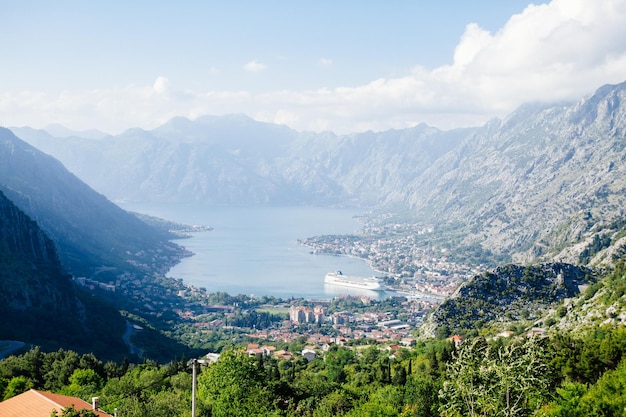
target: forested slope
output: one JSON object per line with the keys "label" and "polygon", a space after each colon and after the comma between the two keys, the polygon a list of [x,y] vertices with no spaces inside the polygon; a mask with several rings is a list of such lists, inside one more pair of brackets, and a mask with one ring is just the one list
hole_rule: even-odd
{"label": "forested slope", "polygon": [[[587,334],[564,334],[543,339],[518,338],[494,342],[479,338],[465,341],[459,348],[444,340],[424,342],[411,349],[387,350],[374,346],[334,347],[309,363],[304,358],[282,362],[269,357],[257,359],[240,350],[225,350],[217,362],[203,367],[198,377],[197,416],[414,416],[418,417],[484,415],[545,416],[620,416],[626,404],[626,367],[623,358],[626,348],[626,330],[609,326]],[[21,356],[12,357],[0,362],[0,394],[7,398],[31,387],[87,398],[97,395],[104,410],[129,417],[168,417],[189,415],[191,408],[191,372],[185,362],[175,361],[165,366],[150,362],[136,365],[103,363],[90,356],[61,351],[46,354],[35,349]]]}

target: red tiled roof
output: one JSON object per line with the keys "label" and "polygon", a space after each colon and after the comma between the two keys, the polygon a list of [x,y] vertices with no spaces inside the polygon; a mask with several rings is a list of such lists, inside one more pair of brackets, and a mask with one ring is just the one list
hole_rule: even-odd
{"label": "red tiled roof", "polygon": [[111,417],[111,415],[99,410],[92,410],[92,405],[85,401],[79,398],[35,390],[33,389],[13,397],[0,403],[0,416],[5,417],[50,417],[52,411],[56,409],[60,413],[63,408],[73,406],[77,410],[85,409],[90,410],[99,416],[106,417]]}

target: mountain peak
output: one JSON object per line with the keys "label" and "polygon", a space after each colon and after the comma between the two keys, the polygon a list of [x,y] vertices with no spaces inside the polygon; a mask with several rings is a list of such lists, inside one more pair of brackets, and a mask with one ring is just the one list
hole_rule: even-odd
{"label": "mountain peak", "polygon": [[43,130],[44,130],[53,136],[61,138],[72,137],[78,137],[97,140],[109,136],[109,133],[104,132],[94,129],[85,130],[79,131],[70,129],[60,124],[56,123],[46,125]]}
{"label": "mountain peak", "polygon": [[607,133],[620,134],[624,132],[626,127],[626,106],[623,104],[626,99],[626,82],[618,84],[608,84],[598,88],[594,94],[587,98],[583,98],[572,110],[570,116],[570,121],[575,124],[579,125],[579,129],[593,128]]}

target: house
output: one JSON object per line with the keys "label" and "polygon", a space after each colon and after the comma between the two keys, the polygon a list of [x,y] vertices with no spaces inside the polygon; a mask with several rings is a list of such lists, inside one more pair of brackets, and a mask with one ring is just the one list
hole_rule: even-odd
{"label": "house", "polygon": [[92,405],[79,398],[30,389],[30,390],[1,402],[0,403],[0,416],[5,417],[49,417],[55,409],[60,414],[64,408],[72,406],[77,410],[81,410],[86,409],[101,417],[112,417],[111,415],[102,411],[98,407],[98,398],[94,396]]}
{"label": "house", "polygon": [[250,349],[250,348],[246,350],[246,351],[249,356],[254,356],[252,357],[260,358],[264,355],[266,354],[264,350],[260,348],[254,348]]}
{"label": "house", "polygon": [[246,350],[249,356],[255,356],[258,358],[262,357],[263,355],[270,356],[276,351],[276,347],[272,346],[261,346],[255,343],[249,343]]}
{"label": "house", "polygon": [[492,340],[496,340],[503,337],[505,338],[509,338],[515,335],[516,334],[512,331],[502,331],[494,336]]}
{"label": "house", "polygon": [[220,354],[216,353],[207,353],[205,356],[205,362],[212,363],[214,363],[218,361],[220,356]]}
{"label": "house", "polygon": [[413,338],[402,338],[401,340],[401,344],[406,347],[411,347],[416,345],[416,340]]}
{"label": "house", "polygon": [[545,329],[541,328],[532,328],[532,329],[528,331],[527,336],[530,337],[545,337],[547,332]]}
{"label": "house", "polygon": [[273,352],[273,356],[278,359],[283,360],[288,360],[292,359],[292,354],[289,352],[285,350],[277,350]]}
{"label": "house", "polygon": [[463,343],[463,337],[459,335],[454,335],[452,336],[447,338],[446,340],[451,342],[454,343],[455,347],[459,348],[458,347]]}
{"label": "house", "polygon": [[304,349],[301,353],[303,357],[305,357],[308,363],[309,362],[310,362],[316,358],[316,354],[314,350],[308,349]]}

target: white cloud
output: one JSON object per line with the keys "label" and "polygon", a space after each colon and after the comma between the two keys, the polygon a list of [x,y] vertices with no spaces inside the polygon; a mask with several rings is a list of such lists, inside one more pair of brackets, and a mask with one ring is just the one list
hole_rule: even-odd
{"label": "white cloud", "polygon": [[502,29],[495,34],[489,34],[470,25],[463,36],[455,52],[455,61],[452,67],[441,70],[454,72],[459,75],[458,82],[486,107],[507,109],[526,101],[571,99],[603,83],[624,81],[626,67],[615,68],[615,57],[626,57],[626,8],[623,1],[608,0],[600,2],[572,0],[555,0],[548,5],[530,6],[521,14],[513,16]]}
{"label": "white cloud", "polygon": [[320,58],[318,61],[318,65],[323,68],[330,68],[333,66],[333,62],[331,59],[325,58]]}
{"label": "white cloud", "polygon": [[[165,77],[160,77],[150,86],[95,90],[84,92],[65,92],[57,96],[36,92],[0,93],[0,112],[3,124],[41,126],[56,121],[75,129],[94,128],[115,131],[134,126],[152,128],[174,116],[195,117],[204,114],[246,113],[261,120],[286,124],[301,130],[330,130],[346,132],[374,129],[402,128],[424,122],[443,128],[448,128],[481,124],[495,116],[502,117],[524,102],[574,100],[607,83],[617,83],[626,80],[626,0],[554,0],[549,4],[529,7],[513,17],[497,32],[491,33],[474,24],[468,24],[451,57],[451,64],[429,70],[417,65],[406,75],[394,78],[380,78],[363,85],[307,90],[283,90],[254,94],[244,91],[173,91]],[[254,59],[242,67],[247,71],[258,72],[267,68]],[[321,58],[318,65],[332,65],[332,61]]]}
{"label": "white cloud", "polygon": [[169,81],[166,77],[160,76],[155,80],[155,81],[153,85],[153,90],[158,94],[162,94],[166,92],[168,87]]}
{"label": "white cloud", "polygon": [[255,73],[260,72],[266,69],[268,67],[267,66],[254,60],[253,60],[243,65],[243,69],[246,71]]}
{"label": "white cloud", "polygon": [[265,98],[267,103],[284,100],[285,108],[303,103],[315,109],[315,118],[303,118],[311,121],[310,126],[320,125],[320,118],[335,130],[380,129],[410,125],[423,121],[445,128],[480,124],[495,116],[504,116],[525,102],[573,100],[591,92],[602,84],[626,81],[626,2],[622,0],[609,0],[601,2],[578,0],[554,0],[551,4],[537,6],[531,5],[520,14],[512,16],[505,26],[495,33],[491,33],[474,24],[468,25],[455,50],[452,64],[431,70],[416,66],[411,73],[403,77],[376,80],[366,85],[313,92],[294,92],[290,97],[282,93],[280,99]]}

